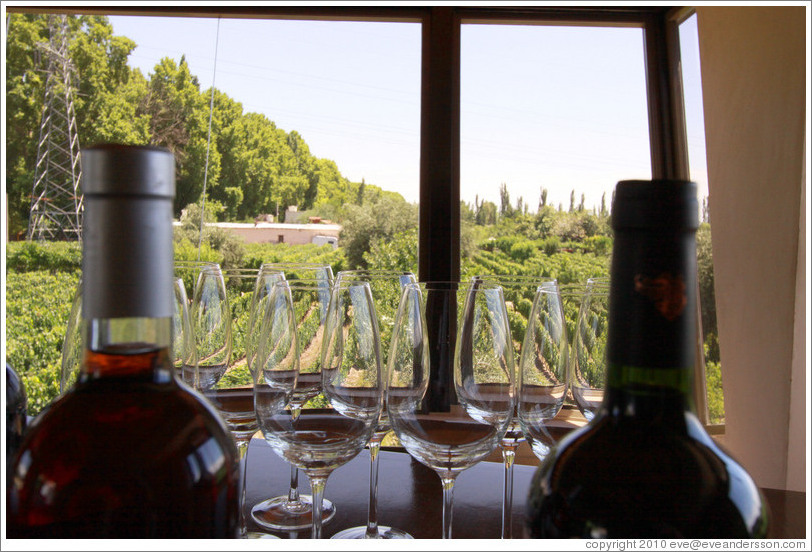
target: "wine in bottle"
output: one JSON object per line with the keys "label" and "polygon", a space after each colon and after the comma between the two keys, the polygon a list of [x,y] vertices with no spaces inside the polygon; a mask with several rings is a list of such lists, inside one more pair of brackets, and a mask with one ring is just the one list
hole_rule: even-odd
{"label": "wine in bottle", "polygon": [[696,185],[687,181],[622,181],[617,185],[612,214],[614,241],[611,270],[605,399],[592,422],[566,436],[537,470],[532,481],[527,504],[526,531],[529,537],[572,538],[742,538],[765,537],[768,526],[767,505],[750,475],[708,435],[695,412],[692,396],[696,337],[696,251],[695,234],[698,224]]}
{"label": "wine in bottle", "polygon": [[232,538],[238,536],[239,458],[232,437],[212,406],[174,376],[171,356],[173,303],[172,205],[175,189],[174,160],[170,152],[158,148],[106,145],[82,150],[84,199],[83,248],[83,317],[86,322],[84,359],[78,381],[31,425],[12,465],[7,498],[7,534],[9,538]]}

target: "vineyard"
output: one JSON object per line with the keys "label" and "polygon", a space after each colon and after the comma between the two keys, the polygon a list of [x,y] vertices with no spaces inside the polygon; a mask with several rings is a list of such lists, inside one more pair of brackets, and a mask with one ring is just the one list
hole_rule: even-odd
{"label": "vineyard", "polygon": [[[7,247],[6,324],[7,362],[21,375],[28,395],[29,415],[35,415],[59,394],[60,368],[63,342],[72,302],[81,275],[81,250],[79,244],[59,242],[54,243],[10,242]],[[605,275],[609,272],[607,257],[579,252],[574,253],[560,252],[549,255],[538,249],[522,263],[495,246],[479,251],[463,262],[462,273],[463,279],[478,274],[522,274],[557,278],[563,283],[583,281],[588,277]],[[342,249],[333,249],[329,246],[274,244],[250,244],[244,246],[240,267],[257,269],[263,263],[321,263],[330,265],[334,273],[349,268]],[[176,244],[176,260],[197,260],[197,249],[187,239]],[[205,244],[201,252],[201,260],[224,262],[223,253]],[[512,327],[515,341],[524,323],[514,320]],[[526,317],[527,312],[517,314],[510,310],[513,317]],[[403,266],[403,270],[416,271],[416,266]],[[526,298],[521,310],[528,311]],[[413,257],[416,261],[416,243]],[[370,264],[369,269],[379,268]],[[186,282],[188,290],[192,283]]]}

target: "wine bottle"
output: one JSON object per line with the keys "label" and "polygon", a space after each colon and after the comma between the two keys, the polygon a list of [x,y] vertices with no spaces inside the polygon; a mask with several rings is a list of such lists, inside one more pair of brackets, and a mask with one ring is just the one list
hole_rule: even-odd
{"label": "wine bottle", "polygon": [[173,303],[172,205],[175,189],[173,154],[161,148],[104,145],[82,150],[84,199],[83,248],[83,317],[86,322],[84,356],[78,381],[31,425],[13,463],[7,498],[7,534],[9,538],[235,538],[238,530],[239,462],[236,446],[223,422],[207,401],[175,377],[171,356]]}
{"label": "wine bottle", "polygon": [[767,505],[753,480],[743,468],[709,436],[697,416],[692,395],[695,358],[696,230],[699,224],[695,184],[687,181],[621,181],[617,186],[611,215],[614,235],[610,288],[605,398],[591,423],[567,435],[535,472],[528,497],[525,530],[529,537],[558,538],[742,538],[765,537],[768,526]]}
{"label": "wine bottle", "polygon": [[27,426],[27,397],[23,383],[11,366],[7,362],[6,367],[6,450],[7,475],[10,462],[21,443]]}

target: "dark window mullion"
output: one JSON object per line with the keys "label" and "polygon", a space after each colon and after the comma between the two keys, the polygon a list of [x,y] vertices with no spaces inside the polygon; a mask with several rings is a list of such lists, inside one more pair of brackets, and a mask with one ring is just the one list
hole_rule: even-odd
{"label": "dark window mullion", "polygon": [[[418,268],[420,281],[452,281],[460,278],[459,242],[460,238],[459,200],[460,196],[460,25],[454,9],[449,7],[433,7],[423,22],[421,104],[421,139]],[[427,323],[432,369],[425,407],[430,412],[448,411],[451,404],[456,403],[453,387],[453,355],[456,330],[454,318],[441,315],[444,305],[435,297],[426,297]]]}
{"label": "dark window mullion", "polygon": [[457,280],[460,274],[459,243],[460,107],[460,25],[452,7],[434,7],[423,21],[423,34],[421,104],[419,266],[420,280]]}

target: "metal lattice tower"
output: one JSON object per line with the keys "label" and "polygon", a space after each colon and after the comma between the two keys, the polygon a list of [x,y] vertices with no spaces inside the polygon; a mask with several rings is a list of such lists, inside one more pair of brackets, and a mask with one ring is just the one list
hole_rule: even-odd
{"label": "metal lattice tower", "polygon": [[50,39],[48,44],[38,44],[47,59],[47,75],[36,166],[29,220],[27,239],[81,240],[83,199],[80,188],[81,170],[80,152],[73,98],[72,76],[74,71],[68,52],[68,24],[66,15],[50,15],[49,20]]}

